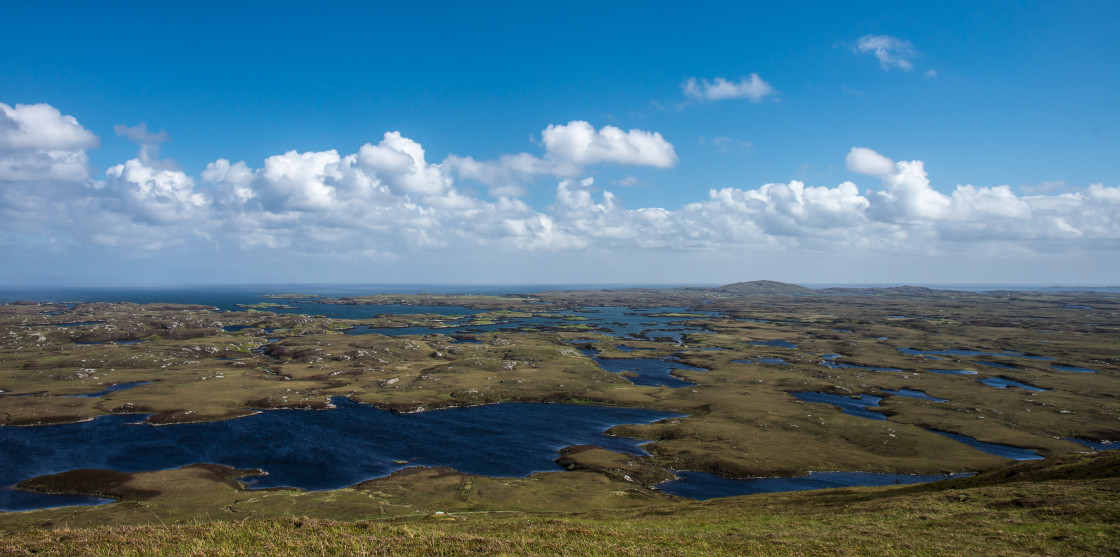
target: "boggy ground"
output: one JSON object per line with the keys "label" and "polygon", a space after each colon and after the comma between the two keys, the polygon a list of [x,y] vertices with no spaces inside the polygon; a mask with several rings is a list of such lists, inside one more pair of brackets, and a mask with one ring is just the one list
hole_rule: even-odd
{"label": "boggy ground", "polygon": [[[347,335],[344,330],[358,325],[443,327],[448,318],[437,315],[390,315],[359,321],[255,311],[219,312],[203,306],[112,304],[54,305],[8,304],[0,311],[0,423],[11,426],[71,422],[109,413],[151,414],[147,421],[158,424],[236,418],[263,408],[326,409],[334,395],[398,411],[516,401],[548,401],[641,407],[685,413],[688,417],[614,428],[614,433],[654,440],[647,448],[654,456],[636,460],[639,470],[604,464],[624,458],[591,452],[566,460],[575,471],[509,482],[568,483],[588,501],[639,501],[666,496],[647,490],[666,469],[704,470],[731,477],[797,475],[816,469],[909,473],[943,473],[990,469],[1008,462],[926,430],[950,431],[985,441],[1035,449],[1046,458],[1087,449],[1067,438],[1120,441],[1120,345],[1120,296],[1095,293],[971,293],[907,289],[815,291],[778,283],[745,283],[713,289],[627,290],[508,296],[391,296],[322,302],[392,303],[469,306],[489,311],[470,318],[480,323],[550,310],[571,311],[585,305],[682,307],[681,321],[702,322],[710,333],[692,334],[684,345],[646,340],[621,340],[577,326],[546,331],[503,331],[472,335],[477,345],[444,335],[411,336]],[[576,349],[581,346],[599,349],[603,357],[672,357],[709,371],[674,371],[697,386],[677,389],[638,386],[602,369]],[[880,422],[843,414],[832,406],[800,402],[790,392],[817,391],[844,395],[873,394],[904,388],[923,391],[946,403],[888,395],[877,410],[889,418]],[[999,376],[1046,389],[1042,392],[988,387],[976,379]],[[899,351],[961,349],[997,354],[993,356],[941,355],[935,360]],[[94,398],[67,396],[100,392],[113,384],[148,383]],[[722,317],[690,317],[687,308],[718,312]],[[1089,368],[1097,373],[1058,371],[1053,364]],[[976,375],[942,375],[929,369],[974,371]],[[477,478],[471,485],[497,485],[508,480]],[[776,340],[792,343],[796,348],[752,343]],[[528,509],[499,498],[494,507]],[[823,363],[899,369],[887,372]],[[762,363],[759,358],[781,358],[785,363]],[[648,350],[624,352],[615,345]],[[522,500],[560,501],[532,496]],[[226,333],[229,325],[248,327]]]}

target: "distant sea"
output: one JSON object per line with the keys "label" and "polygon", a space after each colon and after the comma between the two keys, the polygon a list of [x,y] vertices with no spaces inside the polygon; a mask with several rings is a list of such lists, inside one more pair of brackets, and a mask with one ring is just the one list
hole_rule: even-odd
{"label": "distant sea", "polygon": [[0,287],[0,304],[18,301],[53,302],[61,303],[94,302],[171,303],[209,305],[224,310],[236,310],[238,304],[260,304],[262,295],[293,294],[319,295],[333,298],[382,294],[515,294],[550,291],[618,289],[636,287],[659,288],[673,288],[681,285],[622,285],[616,284],[518,285],[390,284],[368,285],[354,284],[267,284],[259,285],[246,284],[242,285],[189,285],[167,286],[89,287]]}
{"label": "distant sea", "polygon": [[[573,290],[608,290],[639,287],[646,288],[671,288],[683,286],[716,286],[710,285],[650,284],[569,284],[557,285],[535,284],[494,285],[418,284],[246,284],[242,285],[202,285],[99,287],[0,287],[0,304],[23,300],[41,302],[130,302],[142,304],[158,302],[209,305],[224,310],[236,310],[238,304],[254,304],[262,301],[261,296],[271,294],[304,294],[336,297],[382,294],[511,294]],[[1040,291],[1071,291],[1120,292],[1120,287],[977,284],[952,285],[946,284],[910,284],[930,288],[979,292],[995,290]],[[863,288],[901,286],[900,284],[806,284],[809,288],[848,287]]]}

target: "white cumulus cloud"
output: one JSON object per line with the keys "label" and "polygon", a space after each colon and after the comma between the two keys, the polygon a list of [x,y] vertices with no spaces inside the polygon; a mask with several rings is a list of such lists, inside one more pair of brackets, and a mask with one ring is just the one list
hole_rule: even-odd
{"label": "white cumulus cloud", "polygon": [[260,199],[264,209],[274,212],[289,211],[319,212],[338,208],[337,182],[343,175],[340,165],[342,160],[336,150],[320,152],[303,152],[290,151],[280,155],[275,155],[267,158],[258,173],[254,197]]}
{"label": "white cumulus cloud", "polygon": [[587,167],[603,164],[609,164],[663,168],[674,167],[678,161],[674,146],[659,133],[636,129],[626,131],[608,124],[597,130],[587,121],[572,121],[562,125],[550,125],[540,133],[545,152],[542,158],[526,153],[501,155],[497,159],[480,161],[468,156],[449,155],[441,165],[447,173],[453,171],[461,178],[478,181],[490,186],[490,195],[495,197],[524,195],[527,184],[542,174],[567,178],[582,174]]}
{"label": "white cumulus cloud", "polygon": [[717,77],[713,80],[690,78],[681,85],[682,91],[687,98],[702,102],[709,102],[730,99],[746,98],[755,103],[760,102],[767,97],[775,95],[776,91],[770,84],[759,77],[757,73],[753,73],[737,82],[731,81],[721,77]]}
{"label": "white cumulus cloud", "polygon": [[895,163],[890,158],[886,157],[871,149],[862,147],[853,147],[846,156],[846,165],[848,170],[853,172],[875,176],[883,176],[896,172]]}
{"label": "white cumulus cloud", "polygon": [[0,102],[0,182],[82,181],[89,177],[89,168],[86,150],[98,147],[100,142],[97,136],[80,125],[74,116],[64,115],[55,107],[45,104],[21,105],[10,106]]}
{"label": "white cumulus cloud", "polygon": [[625,131],[613,126],[604,126],[597,131],[587,121],[572,121],[565,125],[549,125],[541,134],[547,156],[562,167],[571,165],[573,169],[601,163],[610,163],[628,165],[640,165],[665,168],[674,166],[678,160],[673,146],[658,133],[635,129]]}
{"label": "white cumulus cloud", "polygon": [[425,151],[419,143],[403,136],[398,132],[388,132],[377,145],[363,144],[358,153],[358,160],[362,168],[388,185],[396,194],[440,195],[446,192],[450,186],[450,179],[444,175],[438,165],[429,165],[425,159]]}
{"label": "white cumulus cloud", "polygon": [[72,150],[98,148],[100,140],[96,135],[82,127],[74,116],[64,115],[56,108],[47,104],[22,105],[18,104],[13,107],[0,102],[0,150],[8,151],[20,149],[41,150]]}
{"label": "white cumulus cloud", "polygon": [[116,165],[106,170],[106,181],[100,190],[105,208],[127,214],[136,221],[154,225],[164,225],[193,219],[210,204],[206,194],[195,190],[195,180],[180,170],[170,170],[154,168],[137,159],[133,159],[121,164]]}
{"label": "white cumulus cloud", "polygon": [[948,197],[932,188],[922,161],[902,161],[895,164],[895,172],[881,177],[886,190],[871,193],[872,215],[882,220],[896,222],[914,222],[933,221],[946,217],[951,203]]}

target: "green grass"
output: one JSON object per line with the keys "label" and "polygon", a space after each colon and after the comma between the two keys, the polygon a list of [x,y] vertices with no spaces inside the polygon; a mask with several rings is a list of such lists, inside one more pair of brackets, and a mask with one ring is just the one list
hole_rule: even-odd
{"label": "green grass", "polygon": [[[0,553],[10,555],[424,555],[874,555],[1116,555],[1120,546],[1120,508],[1115,503],[1120,486],[1115,458],[1095,465],[1092,457],[1083,457],[1079,464],[1067,456],[1070,467],[1033,465],[1034,469],[1012,475],[1036,479],[1022,482],[995,474],[967,480],[919,486],[853,489],[749,496],[702,502],[667,503],[636,509],[563,514],[491,512],[422,512],[410,516],[352,522],[302,517],[218,521],[201,518],[186,523],[20,530],[0,538]],[[1095,477],[1072,479],[1097,465]]]}

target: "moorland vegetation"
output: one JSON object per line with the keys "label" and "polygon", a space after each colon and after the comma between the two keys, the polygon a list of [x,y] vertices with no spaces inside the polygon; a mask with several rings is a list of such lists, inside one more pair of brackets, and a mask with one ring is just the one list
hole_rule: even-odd
{"label": "moorland vegetation", "polygon": [[[363,552],[424,553],[805,553],[1073,554],[1117,552],[1117,454],[1093,451],[1077,441],[1120,441],[1120,295],[1095,292],[962,292],[914,288],[817,290],[759,280],[716,288],[638,289],[487,296],[391,295],[334,299],[293,294],[233,311],[168,303],[7,304],[0,309],[0,423],[7,427],[71,423],[111,414],[136,414],[152,425],[234,419],[264,410],[330,410],[333,396],[398,412],[510,402],[551,402],[647,408],[686,415],[649,424],[616,425],[611,434],[651,440],[647,456],[624,455],[594,447],[569,447],[558,458],[565,470],[515,478],[473,476],[448,469],[414,467],[339,490],[308,492],[296,489],[249,490],[236,479],[252,473],[204,463],[176,469],[133,472],[81,470],[26,480],[20,488],[45,492],[95,494],[117,500],[113,504],[0,514],[0,528],[8,533],[0,552],[50,554]],[[977,476],[924,485],[743,496],[696,502],[668,495],[655,488],[678,470],[696,470],[730,478],[792,476],[823,470],[933,474],[980,472]],[[471,315],[386,314],[351,320],[274,311],[298,300],[318,304],[455,306],[479,310]],[[674,337],[655,331],[619,337],[585,311],[587,307],[649,308],[687,331]],[[695,385],[680,388],[636,385],[624,374],[606,372],[595,360],[640,358],[680,361],[674,376]],[[872,420],[793,396],[802,392],[883,397]],[[1017,464],[946,437],[936,430],[1035,451],[1046,460]],[[978,379],[1003,379],[1036,389],[990,387]],[[360,334],[408,327],[422,335]],[[564,315],[544,326],[527,318]],[[124,383],[138,386],[83,398]],[[899,395],[918,391],[938,400]]]}

